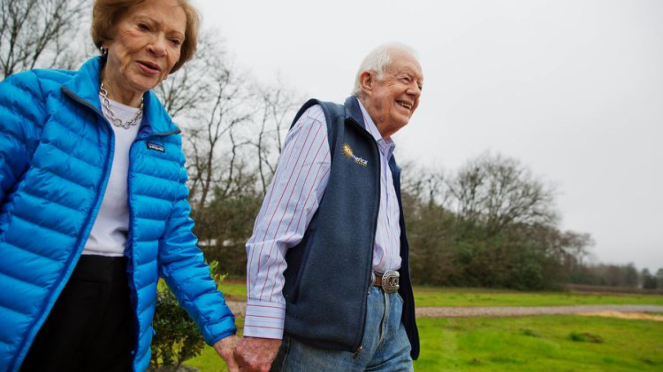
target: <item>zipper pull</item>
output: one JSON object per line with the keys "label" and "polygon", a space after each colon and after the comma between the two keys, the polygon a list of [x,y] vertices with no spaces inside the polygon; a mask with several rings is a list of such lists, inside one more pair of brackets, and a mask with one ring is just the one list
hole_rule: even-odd
{"label": "zipper pull", "polygon": [[356,359],[363,350],[363,347],[361,346],[360,345],[358,349],[357,349],[353,355],[353,360],[357,360]]}

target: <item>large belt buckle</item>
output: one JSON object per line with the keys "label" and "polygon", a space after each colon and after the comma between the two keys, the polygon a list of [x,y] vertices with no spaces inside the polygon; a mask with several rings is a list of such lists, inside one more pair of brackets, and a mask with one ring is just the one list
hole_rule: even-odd
{"label": "large belt buckle", "polygon": [[383,274],[382,279],[382,288],[385,293],[390,293],[398,291],[399,287],[399,279],[400,275],[398,271],[388,271]]}

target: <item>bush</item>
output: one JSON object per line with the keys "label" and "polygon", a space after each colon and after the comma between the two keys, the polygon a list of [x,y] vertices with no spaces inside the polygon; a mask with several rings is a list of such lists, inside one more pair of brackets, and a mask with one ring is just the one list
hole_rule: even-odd
{"label": "bush", "polygon": [[[153,325],[155,332],[152,342],[150,371],[176,371],[181,370],[183,362],[199,355],[205,346],[205,342],[198,329],[197,325],[180,305],[173,293],[167,287],[164,281],[160,280],[158,284],[158,290]],[[217,273],[218,262],[214,261],[209,265],[212,276],[218,284],[225,277]]]}

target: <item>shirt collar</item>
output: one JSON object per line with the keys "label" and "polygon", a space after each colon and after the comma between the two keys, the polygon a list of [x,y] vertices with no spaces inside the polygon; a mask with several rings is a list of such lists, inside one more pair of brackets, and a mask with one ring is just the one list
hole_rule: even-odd
{"label": "shirt collar", "polygon": [[395,148],[395,144],[391,138],[392,137],[383,138],[380,133],[377,127],[365,108],[359,99],[357,99],[361,110],[366,129],[374,138],[379,146],[380,150],[387,159],[390,159],[392,155]]}

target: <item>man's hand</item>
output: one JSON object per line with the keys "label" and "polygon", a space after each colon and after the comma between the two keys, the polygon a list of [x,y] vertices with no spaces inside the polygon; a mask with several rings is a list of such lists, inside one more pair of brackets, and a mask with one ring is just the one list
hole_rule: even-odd
{"label": "man's hand", "polygon": [[224,360],[227,366],[228,372],[238,372],[239,370],[236,362],[234,358],[234,349],[237,343],[237,337],[233,335],[222,339],[218,341],[213,345],[215,350]]}
{"label": "man's hand", "polygon": [[277,354],[281,343],[281,339],[273,339],[249,337],[243,337],[237,344],[234,354],[235,359],[239,367],[239,372],[269,372],[271,365]]}

